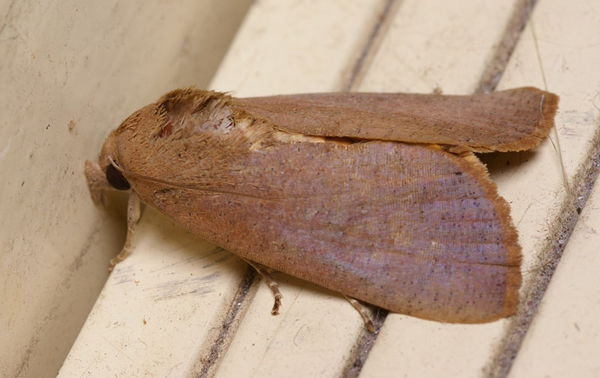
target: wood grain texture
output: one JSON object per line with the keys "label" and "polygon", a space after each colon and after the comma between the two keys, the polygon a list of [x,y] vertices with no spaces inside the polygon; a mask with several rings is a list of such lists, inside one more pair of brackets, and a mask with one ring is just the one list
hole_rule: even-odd
{"label": "wood grain texture", "polygon": [[[483,165],[469,151],[457,156],[438,146],[378,141],[350,143],[283,132],[278,124],[259,118],[239,105],[243,101],[215,92],[188,90],[176,90],[130,116],[107,140],[100,158],[101,166],[107,167],[114,158],[142,201],[155,207],[197,235],[248,259],[393,311],[434,320],[469,323],[489,321],[512,314],[516,308],[520,283],[520,249],[506,202],[500,198]],[[528,106],[535,113],[541,105],[537,102]]]}

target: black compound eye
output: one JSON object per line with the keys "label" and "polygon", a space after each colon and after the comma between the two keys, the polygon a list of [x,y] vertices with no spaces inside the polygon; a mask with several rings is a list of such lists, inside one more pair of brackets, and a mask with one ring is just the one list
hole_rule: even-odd
{"label": "black compound eye", "polygon": [[118,170],[110,163],[106,168],[106,176],[107,180],[112,187],[118,190],[127,190],[131,188],[129,183],[119,170]]}

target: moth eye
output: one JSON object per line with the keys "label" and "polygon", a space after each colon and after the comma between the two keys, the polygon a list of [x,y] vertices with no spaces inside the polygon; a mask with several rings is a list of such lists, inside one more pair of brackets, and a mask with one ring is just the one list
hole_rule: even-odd
{"label": "moth eye", "polygon": [[131,188],[129,183],[119,170],[118,170],[110,163],[106,168],[106,176],[107,180],[112,187],[118,190],[127,190]]}

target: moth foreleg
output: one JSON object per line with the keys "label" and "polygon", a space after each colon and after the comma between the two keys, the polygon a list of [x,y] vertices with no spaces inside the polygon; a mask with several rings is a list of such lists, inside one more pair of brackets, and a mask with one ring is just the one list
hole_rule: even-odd
{"label": "moth foreleg", "polygon": [[248,264],[254,268],[257,272],[265,281],[268,286],[272,292],[274,297],[274,304],[270,314],[275,315],[279,315],[279,309],[281,305],[282,294],[279,290],[279,284],[275,281],[267,270],[267,269],[258,264],[245,259],[244,259]]}
{"label": "moth foreleg", "polygon": [[94,203],[97,205],[99,204],[106,205],[106,198],[104,194],[105,190],[115,190],[107,181],[105,172],[101,169],[98,163],[90,161],[86,161],[84,170],[89,190]]}
{"label": "moth foreleg", "polygon": [[116,264],[122,261],[130,254],[132,247],[132,240],[135,229],[135,227],[139,220],[141,215],[141,204],[140,200],[138,196],[134,191],[130,191],[129,196],[128,202],[127,219],[127,231],[125,243],[122,249],[119,254],[110,261],[109,272],[113,270]]}
{"label": "moth foreleg", "polygon": [[369,332],[375,332],[375,327],[373,319],[368,309],[357,300],[353,298],[343,295],[346,300],[358,311],[364,322],[366,327]]}

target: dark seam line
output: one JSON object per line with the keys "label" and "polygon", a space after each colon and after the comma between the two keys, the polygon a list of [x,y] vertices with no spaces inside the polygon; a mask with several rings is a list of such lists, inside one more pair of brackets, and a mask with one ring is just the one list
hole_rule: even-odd
{"label": "dark seam line", "polygon": [[538,0],[521,0],[514,8],[511,18],[504,31],[503,36],[495,52],[486,68],[482,74],[475,93],[486,93],[494,91],[498,84],[504,72],[524,29],[529,21],[533,10]]}
{"label": "dark seam line", "polygon": [[206,377],[214,375],[215,372],[210,370],[215,367],[222,356],[222,354],[227,348],[231,340],[229,334],[235,332],[238,325],[236,322],[243,302],[245,301],[252,286],[256,280],[256,273],[249,265],[247,271],[239,285],[237,292],[232,301],[224,319],[221,325],[221,329],[217,337],[213,342],[209,352],[204,358],[196,359],[201,363],[201,367],[197,377]]}
{"label": "dark seam line", "polygon": [[350,92],[356,83],[361,72],[364,68],[367,58],[372,53],[375,42],[378,38],[381,31],[382,27],[389,18],[391,13],[390,11],[396,0],[388,0],[383,10],[381,11],[381,15],[378,21],[374,26],[365,45],[363,47],[361,54],[352,67],[349,79],[347,80],[342,89],[343,92]]}

